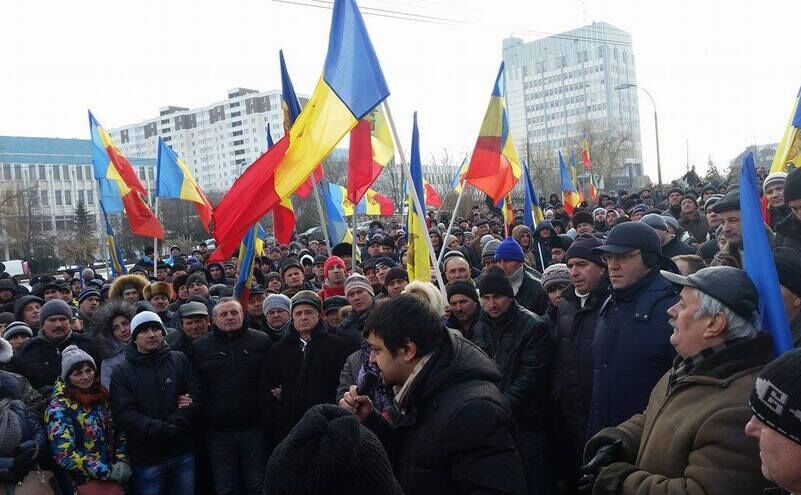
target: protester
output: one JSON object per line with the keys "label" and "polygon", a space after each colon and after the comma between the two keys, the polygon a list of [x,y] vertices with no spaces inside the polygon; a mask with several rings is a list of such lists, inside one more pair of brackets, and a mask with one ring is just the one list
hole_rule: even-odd
{"label": "protester", "polygon": [[134,304],[144,299],[144,288],[149,284],[147,278],[134,274],[130,274],[117,277],[112,284],[109,294],[109,299],[117,298],[121,298],[129,302]]}
{"label": "protester", "polygon": [[337,328],[335,333],[345,339],[352,347],[351,352],[360,348],[363,338],[364,324],[370,312],[375,307],[375,294],[371,285],[365,276],[357,274],[351,274],[345,282],[345,291],[348,302],[352,309],[350,313],[340,324]]}
{"label": "protester", "polygon": [[14,321],[7,325],[2,335],[3,339],[7,341],[11,346],[14,353],[17,353],[23,346],[26,343],[33,338],[33,331],[28,325],[23,322],[18,321]]}
{"label": "protester", "polygon": [[39,331],[41,324],[41,318],[40,313],[44,302],[41,298],[30,295],[19,297],[14,303],[13,308],[16,321],[20,321],[26,324],[35,332]]}
{"label": "protester", "polygon": [[791,214],[790,208],[786,203],[784,196],[785,185],[788,174],[782,171],[772,173],[766,177],[762,185],[762,189],[768,204],[768,225],[772,228]]}
{"label": "protester", "polygon": [[775,224],[776,238],[776,247],[790,247],[801,254],[801,173],[797,167],[788,174],[784,185],[783,198],[786,205],[790,209],[790,214]]}
{"label": "protester", "polygon": [[556,263],[547,267],[543,273],[541,280],[542,286],[548,296],[548,307],[544,316],[547,315],[546,322],[549,326],[556,323],[556,312],[564,291],[570,285],[570,276],[568,266],[562,263]]}
{"label": "protester", "polygon": [[[24,400],[25,382],[12,373],[0,372],[0,440],[0,482],[7,493],[20,493],[25,487],[21,486],[28,475],[37,469],[37,462],[44,458],[42,454],[47,451],[47,436],[38,416]],[[50,487],[37,487],[35,483],[25,483],[27,489],[46,488]]]}
{"label": "protester", "polygon": [[283,294],[270,294],[264,301],[262,305],[262,311],[265,317],[266,326],[261,329],[268,335],[272,343],[279,342],[288,332],[291,317],[289,312],[290,306],[290,298]]}
{"label": "protester", "polygon": [[121,299],[114,299],[109,301],[93,314],[92,326],[95,330],[94,335],[96,342],[97,354],[101,361],[99,377],[102,385],[109,391],[113,370],[125,361],[126,349],[130,341],[131,335],[130,325],[136,313],[136,307],[130,303]]}
{"label": "protester", "polygon": [[475,343],[476,327],[486,325],[481,321],[483,312],[479,303],[478,293],[476,288],[472,281],[468,280],[457,280],[447,285],[446,290],[448,298],[448,303],[450,307],[450,315],[447,321],[448,328],[452,328],[460,331],[463,337]]}
{"label": "protester", "polygon": [[654,214],[648,214],[643,216],[640,222],[653,228],[660,240],[662,255],[667,258],[673,258],[674,256],[694,254],[696,250],[686,243],[680,240],[676,235],[669,232],[668,224],[665,216]]}
{"label": "protester", "polygon": [[339,311],[342,307],[347,306],[347,299],[342,296],[333,296],[323,300],[323,319],[325,320],[326,328],[329,333],[335,334],[336,328],[341,322],[342,318]]}
{"label": "protester", "polygon": [[168,334],[165,340],[171,350],[181,352],[191,358],[192,343],[209,332],[210,322],[209,314],[206,305],[198,301],[189,301],[180,306],[177,312],[179,318],[177,331]]}
{"label": "protester", "polygon": [[329,297],[338,296],[344,296],[344,286],[347,269],[344,260],[336,256],[331,256],[326,259],[323,265],[324,280],[322,284],[322,288],[319,292],[320,297],[324,300]]}
{"label": "protester", "polygon": [[[519,305],[538,315],[544,315],[548,306],[548,296],[538,281],[524,269],[524,254],[519,244],[512,238],[507,238],[500,244],[496,250],[494,258],[509,278],[514,291],[514,297]],[[548,232],[547,228],[542,230]]]}

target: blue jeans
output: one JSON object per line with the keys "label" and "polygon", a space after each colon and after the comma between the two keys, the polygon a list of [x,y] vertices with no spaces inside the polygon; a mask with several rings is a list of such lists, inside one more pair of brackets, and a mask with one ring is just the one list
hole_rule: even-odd
{"label": "blue jeans", "polygon": [[156,464],[132,467],[132,481],[136,495],[157,495],[168,494],[172,495],[193,494],[195,486],[195,461],[193,452],[170,458],[164,462]]}
{"label": "blue jeans", "polygon": [[259,427],[242,431],[207,431],[207,447],[217,495],[235,495],[240,493],[240,487],[244,487],[247,495],[263,495],[264,473],[267,460],[263,440],[263,429]]}

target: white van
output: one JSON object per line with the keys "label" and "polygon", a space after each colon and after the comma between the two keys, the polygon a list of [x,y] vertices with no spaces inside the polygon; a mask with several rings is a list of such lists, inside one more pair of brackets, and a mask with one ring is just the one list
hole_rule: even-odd
{"label": "white van", "polygon": [[19,260],[9,260],[1,262],[5,265],[5,272],[12,276],[17,276],[27,274],[29,273],[29,270],[27,261]]}

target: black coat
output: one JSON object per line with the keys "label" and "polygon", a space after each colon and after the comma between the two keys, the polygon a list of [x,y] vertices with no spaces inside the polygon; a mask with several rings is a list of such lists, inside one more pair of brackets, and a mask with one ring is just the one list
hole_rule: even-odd
{"label": "black coat", "polygon": [[370,311],[363,313],[358,313],[351,311],[336,328],[335,335],[343,338],[348,344],[351,353],[359,349],[361,345],[365,323]]}
{"label": "black coat", "polygon": [[695,254],[697,250],[693,248],[688,244],[682,241],[677,237],[673,237],[669,242],[662,247],[662,255],[667,258],[671,258],[680,255]]}
{"label": "black coat", "polygon": [[33,387],[41,392],[43,388],[47,389],[43,395],[49,395],[49,390],[55,383],[57,378],[61,376],[61,353],[68,345],[74,345],[87,352],[94,358],[98,369],[100,369],[100,363],[93,343],[88,336],[72,332],[66,339],[59,343],[54,343],[44,337],[41,330],[38,335],[24,344],[9,364],[8,370],[25,376],[30,382]]}
{"label": "black coat", "polygon": [[[335,403],[340,374],[344,364],[351,351],[351,346],[342,338],[328,333],[322,319],[303,350],[298,332],[292,327],[287,335],[269,351],[269,366],[264,371],[260,387],[263,404],[270,408],[274,436],[277,441],[282,440],[310,407],[317,404],[328,403]],[[277,400],[269,391],[277,387],[282,387],[281,400]]]}
{"label": "black coat", "polygon": [[496,364],[501,374],[501,379],[498,383],[500,389],[507,399],[520,431],[524,432],[544,430],[547,426],[550,409],[549,379],[552,344],[548,330],[542,319],[512,301],[507,312],[497,319],[491,319],[487,313],[483,313],[481,317],[482,326],[477,327],[472,339]]}
{"label": "black coat", "polygon": [[[193,431],[201,412],[201,399],[199,385],[189,360],[184,354],[171,350],[165,345],[157,352],[141,354],[133,343],[126,348],[125,361],[113,369],[111,385],[111,407],[116,425],[125,432],[132,465],[139,466],[163,462],[169,458],[193,451]],[[186,408],[177,408],[177,397],[187,393],[192,397],[193,404]]]}
{"label": "black coat", "polygon": [[524,271],[523,281],[514,298],[520,306],[540,316],[544,315],[547,309],[549,300],[546,292],[543,288],[540,282],[528,273]]}
{"label": "black coat", "polygon": [[177,330],[167,335],[165,340],[171,350],[181,352],[191,358],[191,347],[193,342],[179,327]]}
{"label": "black coat", "polygon": [[515,424],[507,400],[494,384],[502,379],[494,363],[471,342],[450,332],[414,380],[402,406],[405,413],[394,418],[394,428],[374,411],[364,423],[378,435],[385,447],[392,463],[395,476],[406,495],[431,494],[445,495],[458,494],[490,494],[525,493],[526,487],[521,461],[514,444]]}
{"label": "black coat", "polygon": [[671,366],[676,353],[669,340],[673,330],[666,311],[678,301],[677,289],[654,268],[643,279],[631,286],[621,290],[614,289],[600,310],[593,343],[593,390],[588,428],[590,437],[606,426],[615,426],[642,412],[647,406],[651,391],[661,377]]}
{"label": "black coat", "polygon": [[459,330],[463,337],[475,343],[475,336],[484,332],[489,332],[486,329],[486,324],[482,320],[483,311],[479,303],[476,308],[470,328],[462,328],[461,324],[454,314],[450,315],[446,323],[447,327]]}
{"label": "black coat", "polygon": [[200,382],[204,407],[205,426],[209,429],[219,431],[240,431],[257,427],[261,424],[261,413],[257,399],[259,382],[271,345],[269,337],[262,332],[244,327],[232,332],[223,332],[214,326],[209,333],[195,340],[192,345],[192,359]]}
{"label": "black coat", "polygon": [[786,247],[794,249],[801,254],[801,223],[791,214],[776,224],[775,229],[776,234],[775,241],[775,247]]}

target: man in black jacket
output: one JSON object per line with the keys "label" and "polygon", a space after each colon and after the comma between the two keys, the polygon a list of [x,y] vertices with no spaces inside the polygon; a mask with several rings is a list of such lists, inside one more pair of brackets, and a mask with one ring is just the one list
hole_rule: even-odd
{"label": "man in black jacket", "polygon": [[375,412],[369,397],[360,394],[354,384],[340,401],[340,406],[355,413],[363,423],[376,433],[388,452],[395,476],[406,495],[431,494],[518,494],[526,492],[522,465],[514,443],[515,425],[508,401],[494,384],[502,379],[497,368],[487,356],[467,340],[447,330],[430,306],[414,295],[404,294],[375,308],[366,321],[372,361],[380,367],[385,384],[396,387],[395,404],[388,409],[387,420]]}
{"label": "man in black jacket", "polygon": [[518,428],[516,444],[522,460],[527,480],[529,494],[551,494],[555,484],[549,468],[550,448],[547,435],[550,418],[549,368],[552,351],[552,343],[546,324],[538,317],[517,303],[508,277],[498,268],[491,268],[482,278],[479,284],[483,312],[481,318],[483,325],[477,328],[472,340],[496,363],[502,377],[498,387],[508,400]]}
{"label": "man in black jacket", "polygon": [[367,278],[357,273],[349,276],[345,283],[345,295],[352,310],[348,315],[336,328],[335,334],[345,339],[351,347],[352,352],[360,348],[363,338],[363,331],[365,322],[369,314],[375,306],[375,293]]}
{"label": "man in black jacket", "polygon": [[[514,238],[510,237],[501,242],[496,250],[494,259],[508,276],[514,291],[514,297],[518,304],[528,310],[540,316],[545,314],[549,302],[548,297],[540,282],[527,272],[524,262],[525,261],[523,249]],[[550,255],[550,249],[547,254]]]}
{"label": "man in black jacket", "polygon": [[592,254],[591,250],[604,244],[601,240],[590,234],[583,234],[576,238],[567,251],[566,258],[571,284],[563,293],[557,311],[554,340],[556,345],[552,363],[551,385],[555,408],[554,421],[555,436],[559,440],[554,444],[559,480],[570,494],[575,492],[581,464],[592,394],[592,379],[593,373],[592,346],[599,310],[609,293],[609,282],[604,264],[599,255]]}
{"label": "man in black jacket", "polygon": [[207,431],[207,446],[211,462],[216,492],[220,495],[238,494],[240,485],[245,485],[247,495],[262,494],[264,468],[267,461],[261,421],[262,417],[256,397],[259,382],[271,343],[269,337],[262,332],[244,326],[244,314],[240,303],[231,296],[220,299],[212,311],[213,325],[211,333],[197,339],[192,346],[192,357],[200,379]]}
{"label": "man in black jacket", "polygon": [[111,406],[116,425],[125,432],[133,471],[132,483],[136,494],[193,493],[195,485],[195,458],[193,450],[193,429],[200,412],[200,390],[189,360],[184,354],[169,349],[164,342],[166,329],[158,314],[144,310],[131,320],[131,343],[126,350],[126,360],[113,370],[111,386]]}
{"label": "man in black jacket", "polygon": [[197,301],[189,301],[179,307],[177,313],[179,317],[179,324],[176,331],[167,336],[166,341],[171,350],[182,352],[190,357],[192,343],[200,337],[207,334],[209,330],[210,324],[208,309],[204,303]]}
{"label": "man in black jacket", "polygon": [[322,403],[335,403],[340,372],[350,351],[350,346],[343,338],[329,334],[321,317],[323,300],[314,292],[304,290],[297,293],[291,300],[292,324],[287,335],[270,350],[268,367],[259,388],[264,394],[263,399],[266,406],[270,407],[275,441],[280,442],[311,406]]}
{"label": "man in black jacket", "polygon": [[481,320],[482,312],[479,302],[477,289],[471,280],[457,280],[448,284],[446,288],[450,310],[450,315],[447,321],[448,327],[459,330],[466,339],[473,341],[474,335],[477,333],[476,328],[485,325]]}

